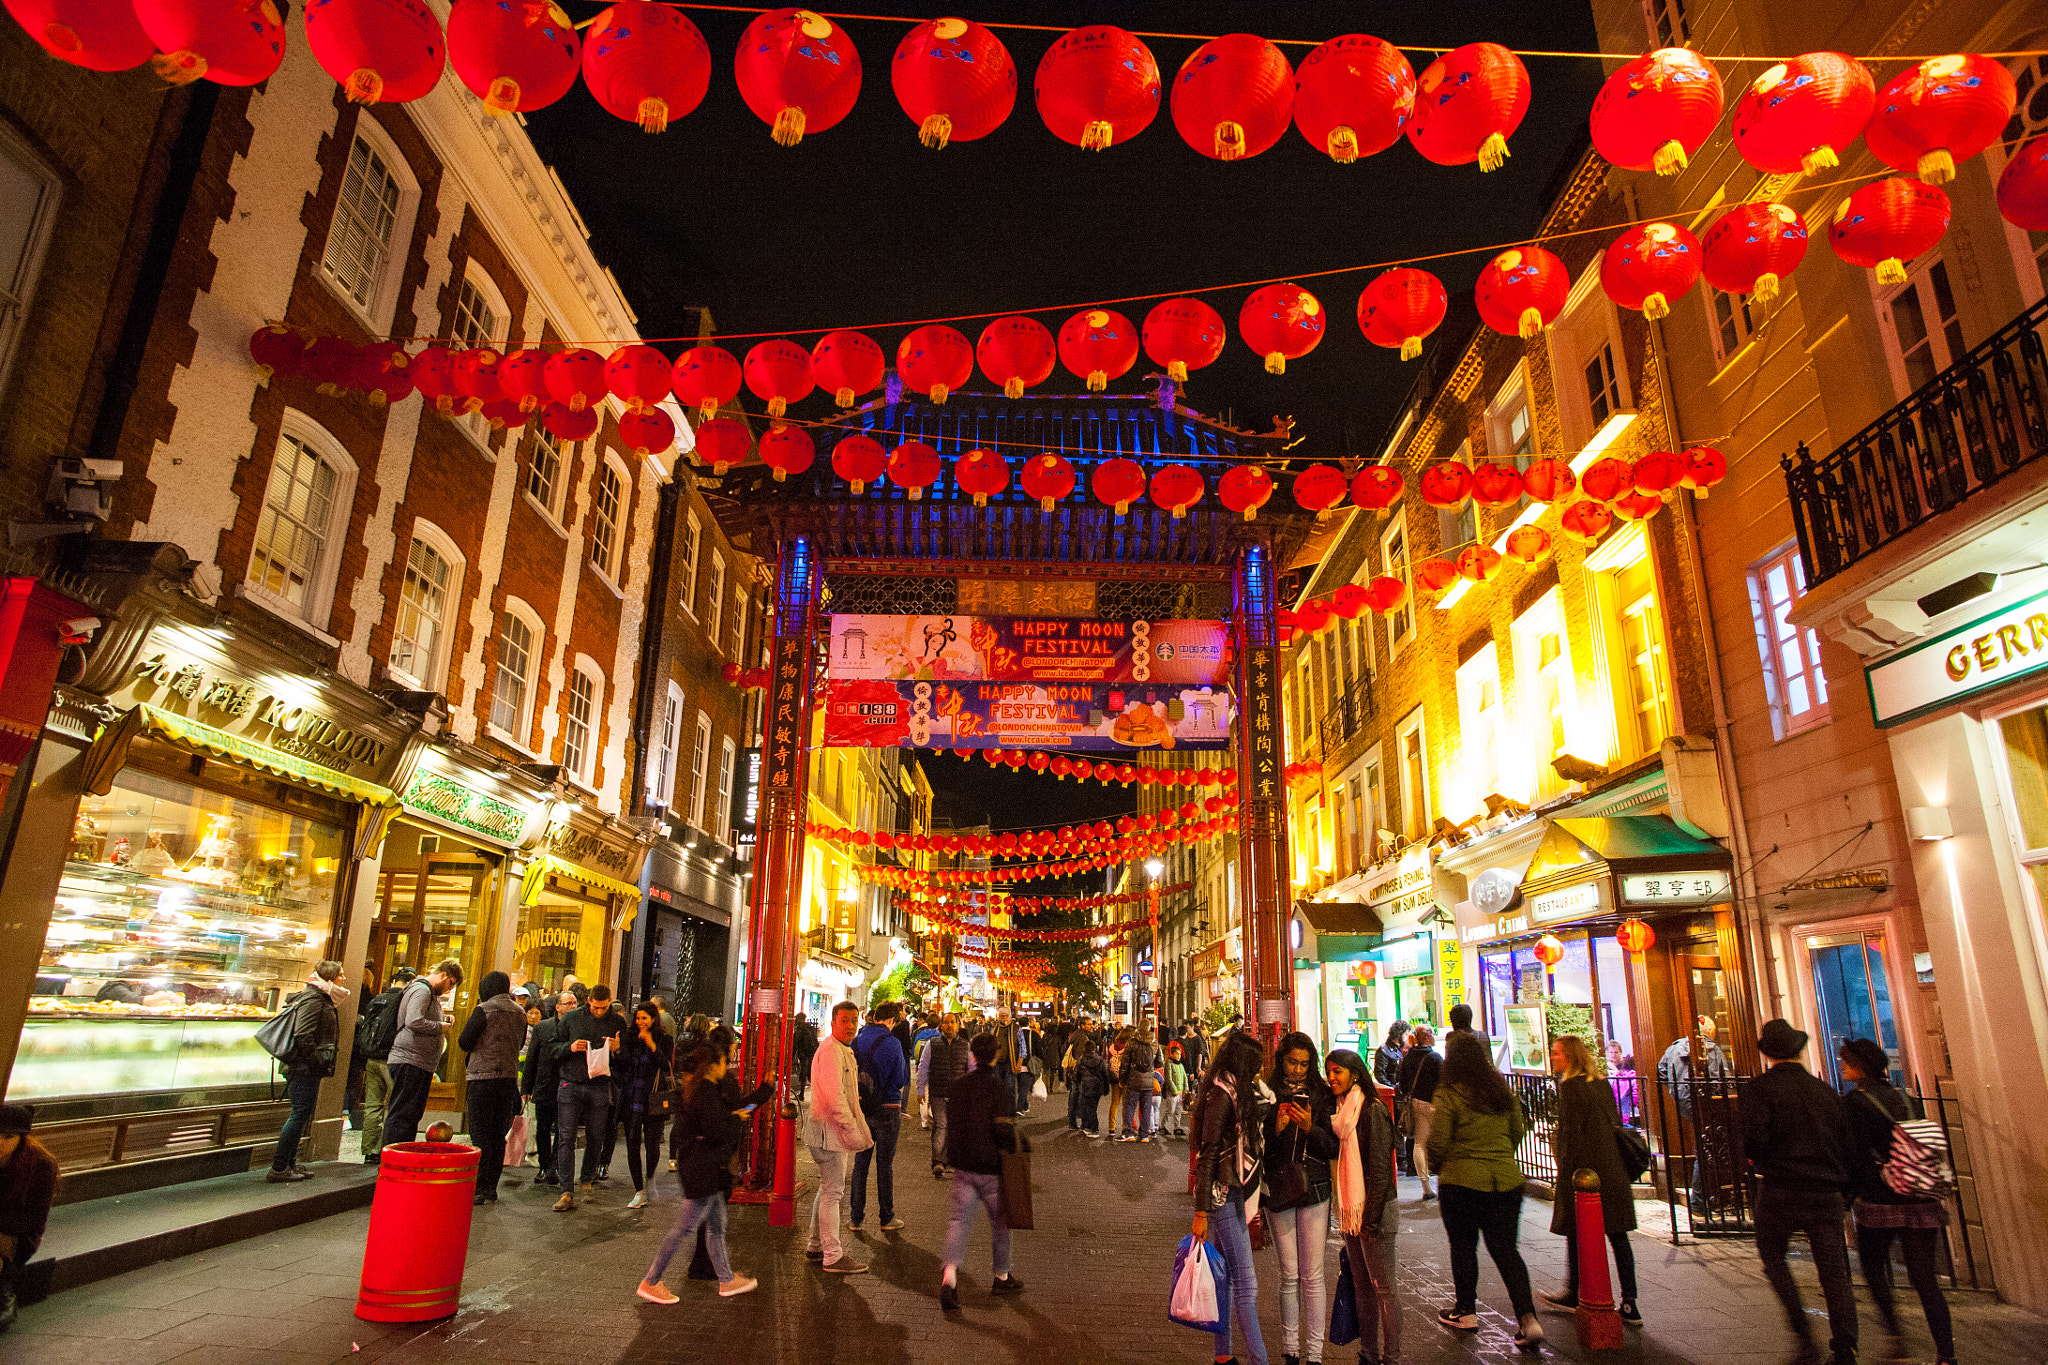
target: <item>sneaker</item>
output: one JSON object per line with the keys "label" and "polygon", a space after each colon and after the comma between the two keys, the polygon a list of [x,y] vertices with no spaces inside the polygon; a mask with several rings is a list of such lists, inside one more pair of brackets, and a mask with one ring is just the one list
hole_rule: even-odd
{"label": "sneaker", "polygon": [[594,1184],[590,1181],[583,1181],[578,1185],[578,1189],[585,1195],[588,1196],[594,1193]]}
{"label": "sneaker", "polygon": [[735,1273],[733,1279],[721,1283],[718,1292],[721,1297],[731,1297],[746,1293],[758,1287],[758,1279]]}
{"label": "sneaker", "polygon": [[957,1290],[955,1284],[942,1282],[939,1297],[940,1307],[945,1311],[957,1311],[960,1307]]}
{"label": "sneaker", "polygon": [[1087,1136],[1092,1139],[1101,1139],[1104,1135],[1101,1131],[1092,1129],[1085,1130]]}
{"label": "sneaker", "polygon": [[1534,1313],[1520,1316],[1518,1330],[1514,1337],[1514,1344],[1523,1351],[1534,1352],[1544,1339],[1544,1331]]}
{"label": "sneaker", "polygon": [[806,1250],[804,1254],[807,1260],[815,1262],[822,1262],[824,1258],[822,1250],[820,1249],[811,1248]]}
{"label": "sneaker", "polygon": [[639,1209],[647,1207],[649,1202],[646,1193],[638,1190],[626,1206],[628,1210]]}
{"label": "sneaker", "polygon": [[846,1229],[853,1231],[857,1234],[863,1232],[863,1223],[859,1221],[850,1221],[845,1224]]}
{"label": "sneaker", "polygon": [[1479,1324],[1475,1310],[1453,1306],[1439,1312],[1438,1319],[1441,1325],[1463,1331],[1476,1331]]}
{"label": "sneaker", "polygon": [[1643,1320],[1637,1305],[1633,1300],[1623,1300],[1619,1307],[1619,1316],[1625,1324],[1641,1327]]}
{"label": "sneaker", "polygon": [[900,1231],[905,1225],[903,1220],[899,1217],[893,1217],[880,1225],[880,1230],[886,1232]]}
{"label": "sneaker", "polygon": [[672,1305],[678,1302],[678,1297],[664,1285],[659,1282],[650,1283],[643,1280],[636,1288],[637,1296],[650,1302],[663,1305]]}
{"label": "sneaker", "polygon": [[934,1163],[932,1167],[932,1174],[934,1179],[945,1179],[945,1169],[942,1164]]}
{"label": "sneaker", "polygon": [[295,1169],[277,1169],[273,1168],[267,1172],[265,1177],[266,1183],[295,1183],[311,1178]]}
{"label": "sneaker", "polygon": [[828,1273],[843,1274],[852,1274],[867,1273],[870,1268],[866,1263],[855,1261],[843,1255],[837,1259],[824,1264],[822,1268]]}
{"label": "sneaker", "polygon": [[1014,1295],[1022,1292],[1024,1287],[1020,1279],[1013,1274],[1000,1278],[994,1279],[991,1288],[992,1295]]}
{"label": "sneaker", "polygon": [[594,1179],[596,1183],[608,1183],[610,1179],[607,1167],[600,1166],[595,1173]]}
{"label": "sneaker", "polygon": [[1575,1311],[1578,1305],[1577,1295],[1561,1293],[1542,1293],[1537,1296],[1545,1303],[1561,1311]]}
{"label": "sneaker", "polygon": [[565,1190],[551,1208],[556,1212],[570,1211],[574,1206],[573,1196]]}
{"label": "sneaker", "polygon": [[531,1183],[532,1187],[539,1187],[551,1183],[549,1178],[552,1172],[541,1171],[536,1174]]}

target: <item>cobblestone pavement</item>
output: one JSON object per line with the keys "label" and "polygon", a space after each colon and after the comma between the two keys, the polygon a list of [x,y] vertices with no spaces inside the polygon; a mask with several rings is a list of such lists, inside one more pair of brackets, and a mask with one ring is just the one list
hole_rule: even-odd
{"label": "cobblestone pavement", "polygon": [[[339,1361],[610,1365],[614,1362],[898,1362],[967,1365],[1211,1360],[1210,1339],[1165,1320],[1172,1251],[1187,1227],[1186,1144],[1126,1145],[1066,1133],[1063,1095],[1038,1103],[1026,1129],[1034,1139],[1036,1230],[1014,1234],[1014,1270],[1027,1287],[1018,1297],[991,1298],[986,1224],[971,1237],[958,1314],[942,1314],[935,1301],[950,1185],[929,1175],[928,1135],[907,1124],[896,1159],[899,1233],[868,1232],[848,1242],[874,1264],[871,1275],[830,1277],[803,1259],[802,1229],[770,1229],[764,1206],[733,1209],[730,1239],[735,1268],[762,1281],[755,1293],[724,1301],[678,1263],[667,1276],[682,1303],[658,1308],[631,1293],[678,1206],[673,1177],[662,1176],[652,1208],[629,1213],[622,1159],[610,1187],[568,1214],[551,1213],[552,1190],[530,1188],[531,1166],[507,1181],[500,1204],[475,1210],[461,1312],[439,1325],[383,1327],[352,1316],[367,1209],[83,1287],[29,1308],[0,1343],[0,1365],[87,1360],[142,1365],[168,1361],[276,1365]],[[1788,1335],[1747,1242],[1688,1243],[1680,1248],[1639,1232],[1635,1244],[1646,1324],[1620,1352],[1581,1352],[1568,1315],[1543,1318],[1551,1337],[1537,1358],[1515,1351],[1503,1287],[1482,1254],[1482,1331],[1453,1335],[1433,1320],[1452,1295],[1437,1205],[1418,1203],[1415,1182],[1404,1181],[1400,1244],[1409,1365],[1596,1360],[1762,1365],[1789,1360]],[[1963,1362],[2048,1362],[2048,1321],[1971,1292],[1952,1295]],[[1548,1234],[1549,1204],[1528,1201],[1521,1242],[1539,1291],[1559,1281],[1563,1241]],[[1910,1292],[1901,1301],[1908,1332],[1903,1355],[1889,1352],[1861,1290],[1864,1361],[1927,1360],[1933,1355]],[[1259,1255],[1262,1329],[1274,1365],[1281,1355],[1277,1260]],[[1809,1267],[1795,1257],[1821,1337],[1826,1335]],[[1326,1352],[1349,1365],[1355,1346]]]}

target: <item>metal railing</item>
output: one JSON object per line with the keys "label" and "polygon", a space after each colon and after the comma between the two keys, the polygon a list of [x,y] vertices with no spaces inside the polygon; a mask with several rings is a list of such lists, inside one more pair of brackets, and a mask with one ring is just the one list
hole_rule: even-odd
{"label": "metal railing", "polygon": [[[1517,1160],[1527,1177],[1556,1185],[1558,1175],[1555,1158],[1554,1143],[1558,1100],[1555,1078],[1547,1075],[1509,1074],[1505,1076],[1521,1104],[1528,1125],[1517,1153]],[[1608,1080],[1615,1093],[1617,1109],[1625,1123],[1639,1127],[1643,1103],[1643,1079],[1630,1073]]]}
{"label": "metal railing", "polygon": [[1879,549],[2048,452],[2048,351],[2042,334],[2048,325],[2048,298],[2025,310],[1938,375],[1828,455],[1815,458],[1803,443],[1782,462],[1809,588],[1840,573]]}
{"label": "metal railing", "polygon": [[1375,708],[1373,678],[1369,673],[1352,688],[1337,697],[1323,715],[1317,727],[1320,738],[1320,748],[1325,753],[1333,752],[1341,743],[1363,732],[1373,716]]}

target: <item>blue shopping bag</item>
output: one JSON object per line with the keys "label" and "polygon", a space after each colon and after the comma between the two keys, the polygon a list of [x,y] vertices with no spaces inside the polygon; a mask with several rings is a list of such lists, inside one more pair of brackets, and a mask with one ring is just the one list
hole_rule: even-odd
{"label": "blue shopping bag", "polygon": [[1356,1308],[1355,1290],[1347,1254],[1340,1254],[1340,1272],[1337,1282],[1326,1341],[1333,1346],[1347,1345],[1359,1339],[1361,1333]]}
{"label": "blue shopping bag", "polygon": [[1226,1277],[1220,1255],[1204,1242],[1190,1235],[1182,1239],[1176,1253],[1169,1305],[1169,1319],[1182,1325],[1219,1335],[1229,1332],[1229,1297]]}

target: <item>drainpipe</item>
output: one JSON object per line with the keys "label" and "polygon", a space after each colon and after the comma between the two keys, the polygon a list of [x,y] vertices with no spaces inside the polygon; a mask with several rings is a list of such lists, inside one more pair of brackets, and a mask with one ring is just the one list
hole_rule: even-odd
{"label": "drainpipe", "polygon": [[648,610],[641,643],[633,720],[635,741],[632,774],[633,809],[640,815],[650,814],[646,798],[647,755],[651,739],[651,727],[662,670],[662,651],[676,519],[679,513],[683,481],[687,476],[681,458],[671,479],[659,489],[647,600]]}

